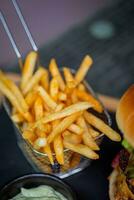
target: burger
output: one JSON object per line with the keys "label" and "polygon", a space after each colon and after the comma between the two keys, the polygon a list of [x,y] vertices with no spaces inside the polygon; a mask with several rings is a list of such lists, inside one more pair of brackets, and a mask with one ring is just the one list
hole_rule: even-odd
{"label": "burger", "polygon": [[109,194],[110,200],[134,200],[134,85],[128,88],[128,89],[121,98],[118,105],[116,115],[116,120],[117,124],[123,135],[124,140],[123,138],[122,144],[124,148],[123,148],[115,158],[112,164],[113,168],[114,168],[109,178]]}

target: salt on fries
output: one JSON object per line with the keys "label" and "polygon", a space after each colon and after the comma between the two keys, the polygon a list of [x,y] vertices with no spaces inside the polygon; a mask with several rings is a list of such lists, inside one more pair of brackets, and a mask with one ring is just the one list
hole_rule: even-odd
{"label": "salt on fries", "polygon": [[[54,153],[58,163],[64,166],[64,150],[68,149],[74,152],[73,156],[80,154],[91,159],[98,159],[99,155],[95,151],[99,151],[99,147],[97,143],[97,139],[102,133],[114,141],[120,141],[120,135],[113,130],[99,118],[90,112],[89,107],[100,113],[103,113],[103,108],[99,101],[88,91],[83,83],[85,77],[93,62],[91,56],[86,55],[75,75],[73,75],[70,69],[66,67],[63,67],[63,75],[59,70],[55,59],[51,59],[48,70],[40,66],[35,71],[35,67],[37,59],[37,52],[30,52],[26,58],[22,72],[20,83],[18,86],[10,80],[4,73],[0,71],[0,90],[8,99],[13,107],[12,108],[11,117],[13,121],[19,125],[23,138],[29,142],[36,150],[47,155],[51,164],[54,165]],[[73,166],[76,161],[72,156],[72,162],[68,165]],[[77,160],[80,160],[79,155]]]}

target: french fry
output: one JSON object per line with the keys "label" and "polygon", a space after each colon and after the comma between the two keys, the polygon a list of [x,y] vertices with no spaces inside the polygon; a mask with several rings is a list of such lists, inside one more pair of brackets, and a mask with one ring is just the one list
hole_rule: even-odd
{"label": "french fry", "polygon": [[51,108],[44,102],[43,104],[45,112],[51,113]]}
{"label": "french fry", "polygon": [[0,73],[0,80],[9,88],[12,93],[14,93],[14,95],[15,95],[17,100],[19,101],[21,105],[24,110],[24,111],[28,111],[28,105],[27,105],[23,96],[20,90],[14,82],[8,78],[7,77],[1,70]]}
{"label": "french fry", "polygon": [[63,79],[58,68],[57,64],[55,59],[51,59],[49,66],[49,69],[51,73],[52,77],[56,77],[59,83],[59,86],[62,92],[63,91],[65,90],[65,84]]}
{"label": "french fry", "polygon": [[84,84],[82,83],[81,82],[78,86],[78,90],[82,91],[86,91],[86,88]]}
{"label": "french fry", "polygon": [[[63,143],[61,135],[59,135],[54,139],[53,144],[54,150],[56,158],[59,164],[63,165],[64,163],[64,154]],[[53,131],[60,122],[60,120],[56,120],[52,122]]]}
{"label": "french fry", "polygon": [[32,91],[30,92],[26,95],[25,100],[29,108],[31,108],[33,105],[37,97],[37,92],[36,91]]}
{"label": "french fry", "polygon": [[64,163],[64,154],[63,143],[61,135],[58,135],[54,140],[54,149],[56,157],[57,160],[59,164],[63,165]]}
{"label": "french fry", "polygon": [[95,130],[91,127],[88,126],[88,130],[91,136],[94,138],[98,137],[100,134],[99,132]]}
{"label": "french fry", "polygon": [[76,93],[79,100],[86,101],[92,104],[93,108],[94,109],[100,113],[103,111],[103,108],[99,101],[95,99],[92,95],[84,91],[79,91],[81,90],[76,89]]}
{"label": "french fry", "polygon": [[[48,157],[51,164],[53,165],[54,163],[53,157],[50,145],[49,146],[46,142],[46,144],[43,148],[43,152],[46,154],[47,154]],[[39,136],[37,137],[45,138],[46,141],[46,133],[50,132],[50,128],[48,131],[48,126],[50,124],[46,124],[47,126],[47,128],[45,125],[45,128],[44,126],[45,130],[43,129],[39,130],[38,128],[36,134]]]}
{"label": "french fry", "polygon": [[37,53],[33,51],[29,53],[26,58],[22,72],[21,82],[20,85],[22,90],[24,90],[24,89],[31,78],[33,74],[35,66],[37,59]]}
{"label": "french fry", "polygon": [[81,111],[85,110],[91,107],[91,105],[87,102],[80,102],[75,104],[74,104],[65,108],[62,110],[58,112],[53,113],[47,116],[42,118],[42,119],[37,121],[34,126],[35,127],[39,126],[38,125],[38,124],[42,124],[42,123],[44,124],[55,120],[60,119],[64,117],[66,117],[73,114],[78,112]]}
{"label": "french fry", "polygon": [[72,92],[71,97],[72,104],[73,103],[77,103],[79,101],[77,95],[75,88]]}
{"label": "french fry", "polygon": [[44,112],[44,116],[48,116],[50,113],[51,112],[45,111]]}
{"label": "french fry", "polygon": [[65,118],[54,128],[56,129],[52,129],[54,130],[48,135],[47,140],[48,144],[52,142],[55,138],[67,129],[77,118],[81,113],[82,112],[78,112],[74,114],[72,114],[72,115]]}
{"label": "french fry", "polygon": [[63,134],[64,141],[74,144],[80,144],[82,141],[82,137],[80,135],[76,135],[76,134],[70,132],[70,131],[66,130],[65,132],[63,132],[62,136]]}
{"label": "french fry", "polygon": [[48,124],[44,124],[44,130],[46,134],[48,134],[52,131],[52,127],[51,124],[47,123]]}
{"label": "french fry", "polygon": [[52,166],[53,164],[54,166],[54,162],[51,148],[50,149],[50,145],[46,145],[43,149],[44,151],[47,155]]}
{"label": "french fry", "polygon": [[90,68],[93,62],[92,58],[88,55],[86,55],[83,60],[77,72],[76,71],[75,80],[76,85],[78,85],[82,80],[83,82],[84,77],[86,76],[87,72]]}
{"label": "french fry", "polygon": [[59,103],[61,104],[58,104],[55,110],[55,112],[61,111],[65,106],[65,104],[63,103]]}
{"label": "french fry", "polygon": [[94,115],[86,111],[84,113],[85,120],[91,125],[99,130],[103,133],[109,138],[114,141],[119,141],[121,140],[121,136],[119,134],[106,124],[99,118],[98,118]]}
{"label": "french fry", "polygon": [[42,116],[43,118],[43,106],[42,99],[39,97],[38,97],[35,102],[34,105],[34,109],[35,117],[36,121],[40,119]]}
{"label": "french fry", "polygon": [[60,120],[54,120],[56,121],[52,121],[51,125],[52,124],[53,131],[60,122]]}
{"label": "french fry", "polygon": [[48,135],[52,130],[52,128],[51,124],[47,123],[48,124],[39,124],[41,125],[36,128],[37,130],[42,131],[46,134]]}
{"label": "french fry", "polygon": [[74,78],[69,68],[64,67],[63,69],[64,75],[66,81],[67,87],[71,89],[71,88],[75,88],[75,84],[76,86]]}
{"label": "french fry", "polygon": [[36,134],[38,138],[44,138],[45,137],[46,139],[46,132],[44,132],[44,131],[37,128],[35,131]]}
{"label": "french fry", "polygon": [[44,87],[39,86],[37,90],[39,94],[40,95],[47,106],[52,109],[55,110],[55,109],[57,105],[56,103],[45,90],[45,89],[42,88]]}
{"label": "french fry", "polygon": [[53,78],[52,79],[50,82],[50,95],[52,98],[53,99],[56,101],[57,101],[58,97],[59,88],[59,84],[56,78],[57,77]]}
{"label": "french fry", "polygon": [[15,113],[17,114],[14,114],[11,116],[12,120],[16,123],[21,123],[25,121],[24,117],[19,113]]}
{"label": "french fry", "polygon": [[71,150],[72,151],[73,151],[82,155],[90,159],[98,159],[99,157],[100,156],[91,149],[85,145],[81,144],[79,144],[75,145],[67,142],[63,140],[64,147]]}
{"label": "french fry", "polygon": [[40,81],[43,88],[47,91],[49,90],[49,74],[48,70],[44,68],[44,75],[42,76]]}
{"label": "french fry", "polygon": [[28,140],[32,145],[34,142],[37,138],[37,137],[32,131],[28,130],[24,130],[22,134],[22,137],[26,140]]}
{"label": "french fry", "polygon": [[0,81],[0,91],[8,98],[11,103],[16,109],[26,120],[30,122],[34,120],[33,119],[29,112],[25,112],[21,106],[12,92],[6,87],[4,83]]}
{"label": "french fry", "polygon": [[30,91],[32,90],[34,86],[38,84],[41,78],[44,74],[44,69],[40,67],[31,78],[28,82],[24,89],[23,90],[23,94],[25,95]]}
{"label": "french fry", "polygon": [[68,97],[66,101],[66,105],[67,107],[71,105],[72,103],[72,102],[71,98]]}
{"label": "french fry", "polygon": [[82,116],[78,118],[77,122],[79,125],[80,126],[84,129],[82,136],[84,144],[86,145],[93,150],[99,150],[99,147],[90,134],[90,131],[89,133],[88,128],[85,121],[83,117]]}
{"label": "french fry", "polygon": [[84,131],[83,128],[75,124],[71,124],[68,128],[68,130],[69,130],[74,133],[78,135],[81,135],[83,132]]}
{"label": "french fry", "polygon": [[65,93],[61,92],[59,92],[58,95],[58,99],[61,101],[66,101],[67,99],[67,95]]}

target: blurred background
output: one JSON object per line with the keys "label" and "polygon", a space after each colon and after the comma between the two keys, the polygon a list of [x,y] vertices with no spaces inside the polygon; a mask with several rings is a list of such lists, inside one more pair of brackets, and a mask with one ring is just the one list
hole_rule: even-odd
{"label": "blurred background", "polygon": [[[81,22],[87,18],[92,16],[99,9],[103,7],[112,0],[85,0],[84,2],[81,0],[56,0],[58,1],[48,0],[43,1],[41,0],[17,0],[21,8],[25,18],[27,22],[38,47],[41,47],[46,44],[60,36],[66,31],[67,31],[75,25]],[[10,0],[0,0],[0,6],[6,18],[12,32],[22,54],[23,56],[29,51],[31,47],[26,35],[19,20],[17,16],[14,8]],[[1,36],[0,35],[1,45],[0,64],[6,66],[12,64],[16,58],[13,51],[9,41],[4,31],[2,26],[0,26]]]}
{"label": "blurred background", "polygon": [[[133,16],[134,10],[134,5],[133,0],[126,1],[122,0],[118,0],[114,1],[110,0],[67,0],[69,1],[61,0],[54,1],[50,0],[41,1],[43,0],[17,0],[31,31],[34,39],[37,45],[40,49],[40,58],[42,63],[46,66],[48,65],[50,58],[55,57],[60,66],[67,65],[73,68],[77,68],[85,54],[90,54],[94,60],[94,65],[87,78],[96,91],[110,95],[119,97],[129,85],[133,83],[133,64],[134,38],[133,40],[134,24]],[[9,0],[0,0],[0,8],[3,12],[6,19],[21,53],[23,57],[32,49],[20,22],[11,1]],[[16,56],[1,24],[0,26],[0,68],[9,71],[19,72]]]}

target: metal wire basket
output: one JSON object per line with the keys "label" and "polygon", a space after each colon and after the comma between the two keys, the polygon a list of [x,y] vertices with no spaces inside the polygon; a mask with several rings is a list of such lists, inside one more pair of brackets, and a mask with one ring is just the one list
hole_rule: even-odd
{"label": "metal wire basket", "polygon": [[[60,166],[57,162],[54,153],[53,155],[55,159],[55,164],[53,167],[50,163],[48,158],[46,154],[36,151],[31,145],[30,143],[23,139],[20,127],[12,121],[11,117],[10,116],[11,110],[11,106],[8,100],[4,98],[3,103],[4,107],[9,117],[13,124],[14,128],[17,138],[18,144],[25,156],[28,161],[33,166],[36,171],[40,171],[48,173],[54,174],[62,178],[69,176],[82,170],[86,167],[90,165],[91,161],[91,160],[84,157],[67,149],[64,150],[64,161],[65,159],[64,165]],[[104,110],[102,114],[99,114],[93,110],[90,111],[93,112],[93,113],[102,119],[109,125],[111,125],[111,122],[110,117],[108,113],[104,107]],[[84,84],[89,92],[96,98],[98,97],[96,95],[90,86],[85,80],[84,83]],[[96,138],[96,142],[99,144],[100,144],[103,138],[103,134],[100,135],[100,136]]]}

